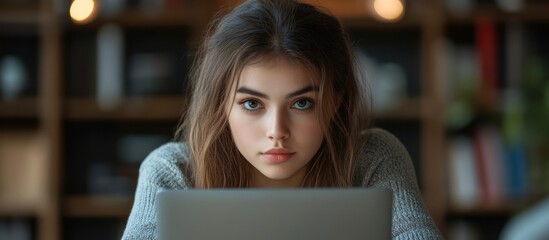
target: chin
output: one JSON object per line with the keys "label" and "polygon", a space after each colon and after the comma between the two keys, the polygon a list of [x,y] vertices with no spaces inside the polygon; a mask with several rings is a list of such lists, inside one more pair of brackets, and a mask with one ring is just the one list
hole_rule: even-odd
{"label": "chin", "polygon": [[262,174],[266,177],[272,180],[285,180],[291,177],[294,174],[284,171],[261,171]]}

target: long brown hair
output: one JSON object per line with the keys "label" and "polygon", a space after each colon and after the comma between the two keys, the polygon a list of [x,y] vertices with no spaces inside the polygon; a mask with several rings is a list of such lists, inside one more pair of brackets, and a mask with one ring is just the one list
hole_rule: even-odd
{"label": "long brown hair", "polygon": [[364,148],[365,140],[361,138],[361,132],[370,126],[368,94],[361,92],[362,88],[355,73],[354,63],[348,41],[348,37],[336,19],[311,5],[290,0],[249,0],[238,6],[226,15],[213,21],[193,66],[190,103],[183,121],[177,131],[177,137],[188,145],[189,163],[183,168],[191,185],[198,188],[247,187],[251,185],[253,168],[238,151],[231,136],[226,108],[227,102],[231,100],[231,88],[235,86],[241,71],[245,66],[266,56],[282,57],[299,62],[319,81],[318,105],[319,119],[324,135],[323,144],[308,165],[308,171],[302,183],[303,187],[348,187],[352,185],[354,167]]}

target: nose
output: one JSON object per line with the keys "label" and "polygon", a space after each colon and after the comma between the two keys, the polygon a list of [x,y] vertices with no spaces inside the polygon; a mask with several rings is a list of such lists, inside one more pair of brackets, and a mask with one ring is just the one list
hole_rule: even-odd
{"label": "nose", "polygon": [[269,139],[275,141],[284,140],[289,138],[290,136],[290,132],[288,126],[288,121],[283,111],[274,111],[268,116],[267,123],[267,130],[266,134]]}

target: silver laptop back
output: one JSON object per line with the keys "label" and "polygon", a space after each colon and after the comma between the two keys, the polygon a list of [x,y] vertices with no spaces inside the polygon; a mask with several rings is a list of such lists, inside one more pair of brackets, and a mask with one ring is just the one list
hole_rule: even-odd
{"label": "silver laptop back", "polygon": [[390,190],[361,188],[349,189],[337,189],[285,189],[281,190],[261,189],[245,189],[164,191],[159,193],[157,197],[159,237],[161,240],[192,239],[256,240],[257,239],[296,240],[313,239],[317,240],[350,239],[391,239],[391,222],[392,194]]}

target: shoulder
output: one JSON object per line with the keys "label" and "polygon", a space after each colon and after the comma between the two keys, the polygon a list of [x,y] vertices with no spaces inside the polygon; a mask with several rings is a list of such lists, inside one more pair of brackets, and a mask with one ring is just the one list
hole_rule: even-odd
{"label": "shoulder", "polygon": [[360,156],[356,166],[355,177],[355,185],[367,185],[375,174],[380,171],[385,171],[387,167],[391,167],[393,169],[398,166],[400,170],[409,171],[406,169],[411,169],[413,173],[413,166],[409,154],[405,147],[397,137],[388,131],[380,128],[372,128],[364,132],[366,144],[362,156]]}
{"label": "shoulder", "polygon": [[178,165],[185,164],[188,160],[188,156],[187,147],[185,143],[177,142],[169,142],[159,147],[154,150],[147,156],[141,166],[146,166],[146,167],[150,166],[163,165]]}
{"label": "shoulder", "polygon": [[181,170],[184,165],[188,163],[188,153],[186,144],[179,142],[169,142],[157,148],[150,153],[141,164],[139,171],[140,172],[140,176],[154,182],[172,182],[177,185],[182,185],[179,187],[186,187],[186,178]]}
{"label": "shoulder", "polygon": [[187,162],[188,158],[188,153],[186,144],[181,142],[169,142],[159,147],[154,150],[148,155],[146,159],[164,159],[171,163],[175,164],[179,164]]}
{"label": "shoulder", "polygon": [[373,128],[365,131],[364,133],[366,137],[366,143],[365,154],[376,155],[392,155],[400,153],[400,151],[406,151],[404,147],[398,138],[391,133],[384,129],[378,128]]}
{"label": "shoulder", "polygon": [[379,164],[383,161],[387,161],[390,159],[396,159],[409,158],[408,152],[405,147],[397,137],[391,133],[386,130],[379,128],[374,128],[368,130],[364,132],[366,142],[364,151],[362,156],[358,164],[375,164],[375,165]]}

